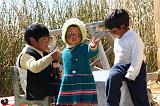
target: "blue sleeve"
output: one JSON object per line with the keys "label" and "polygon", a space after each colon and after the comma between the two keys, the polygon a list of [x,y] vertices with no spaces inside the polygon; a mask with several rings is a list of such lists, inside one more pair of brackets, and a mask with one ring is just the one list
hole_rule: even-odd
{"label": "blue sleeve", "polygon": [[96,50],[92,50],[88,45],[88,51],[90,59],[91,58],[96,56],[99,52],[98,46]]}

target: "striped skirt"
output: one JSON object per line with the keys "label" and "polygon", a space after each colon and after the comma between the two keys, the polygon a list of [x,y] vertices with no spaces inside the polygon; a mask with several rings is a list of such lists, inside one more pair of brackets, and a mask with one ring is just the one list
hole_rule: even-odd
{"label": "striped skirt", "polygon": [[62,78],[62,80],[60,90],[57,101],[57,104],[63,104],[61,105],[70,104],[87,103],[90,104],[97,104],[98,102],[97,97],[96,86],[93,75],[91,74],[71,74],[67,75],[64,75]]}

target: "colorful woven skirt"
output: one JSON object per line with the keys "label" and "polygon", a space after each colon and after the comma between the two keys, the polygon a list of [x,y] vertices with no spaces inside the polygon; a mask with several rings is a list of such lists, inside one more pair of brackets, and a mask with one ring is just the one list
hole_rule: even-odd
{"label": "colorful woven skirt", "polygon": [[96,88],[96,86],[93,75],[91,74],[70,74],[68,75],[64,75],[62,78],[62,80],[60,90],[57,101],[57,104],[74,104],[83,103],[94,104],[98,104]]}

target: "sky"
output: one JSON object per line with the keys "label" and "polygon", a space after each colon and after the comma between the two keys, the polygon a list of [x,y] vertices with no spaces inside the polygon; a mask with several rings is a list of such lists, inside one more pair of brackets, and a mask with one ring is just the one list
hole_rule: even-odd
{"label": "sky", "polygon": [[[52,2],[56,2],[61,1],[61,3],[65,3],[67,1],[73,1],[71,2],[75,3],[79,0],[41,0],[41,1],[45,2],[43,3],[48,2],[48,4],[52,4]],[[3,2],[4,1],[8,3],[10,3],[14,1],[15,2],[17,3],[15,4],[21,4],[22,2],[22,0],[0,0],[0,8]],[[101,1],[99,0],[91,0],[94,4],[94,1]],[[113,2],[115,0],[108,0],[106,1],[111,2],[112,1]],[[27,1],[32,1],[32,2],[36,0],[26,0]],[[38,1],[40,0],[37,0]],[[84,0],[84,1],[85,1],[86,0]]]}
{"label": "sky", "polygon": [[[58,2],[56,3],[61,2],[62,5],[66,3],[66,1],[72,1],[72,3],[77,3],[75,2],[79,0],[27,0],[25,1],[29,1],[29,3],[33,2],[32,3],[35,1],[41,1],[45,3],[43,4],[46,4],[50,6],[52,6],[49,4],[53,4],[54,1],[54,3]],[[3,1],[5,1],[7,4],[6,3],[7,7],[10,7],[12,3],[13,4],[12,2],[14,1],[14,5],[15,3],[18,7],[18,4],[20,6],[21,5],[23,0],[4,0],[0,0],[0,9],[2,6]]]}

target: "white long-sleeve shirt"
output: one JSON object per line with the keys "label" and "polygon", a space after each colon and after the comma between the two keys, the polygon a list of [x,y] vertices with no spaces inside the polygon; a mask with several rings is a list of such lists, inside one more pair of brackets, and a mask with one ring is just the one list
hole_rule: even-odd
{"label": "white long-sleeve shirt", "polygon": [[[17,59],[17,62],[16,63],[18,67],[20,80],[21,81],[21,85],[24,92],[26,93],[26,87],[27,81],[26,83],[27,75],[27,69],[34,73],[38,73],[40,72],[48,66],[53,60],[51,56],[51,54],[47,55],[48,56],[43,56],[43,55],[42,51],[40,51],[28,45],[27,45],[23,48],[22,52],[19,55]],[[41,59],[37,60],[32,56],[26,53],[25,53],[27,49],[27,48],[31,48],[38,52],[42,57]],[[20,62],[20,66],[19,65]]]}
{"label": "white long-sleeve shirt", "polygon": [[132,80],[135,80],[138,75],[139,74],[143,59],[144,60],[145,60],[145,56],[143,52],[144,46],[144,44],[142,40],[138,34],[134,31],[133,30],[129,30],[120,38],[116,38],[114,44],[114,51],[115,57],[114,64],[120,63],[125,64],[131,64],[128,70],[127,71],[127,75],[126,73],[125,77]]}
{"label": "white long-sleeve shirt", "polygon": [[[28,45],[26,45],[26,46],[22,51],[20,55],[21,55],[19,60],[19,56],[17,60],[19,61],[20,59],[20,64],[21,68],[26,69],[27,71],[27,69],[33,72],[34,73],[39,73],[40,72],[48,66],[53,60],[51,56],[52,55],[43,56],[43,52],[36,49]],[[38,60],[37,60],[32,56],[26,53],[25,52],[28,47],[32,48],[33,49],[39,53],[43,58],[42,58]]]}

